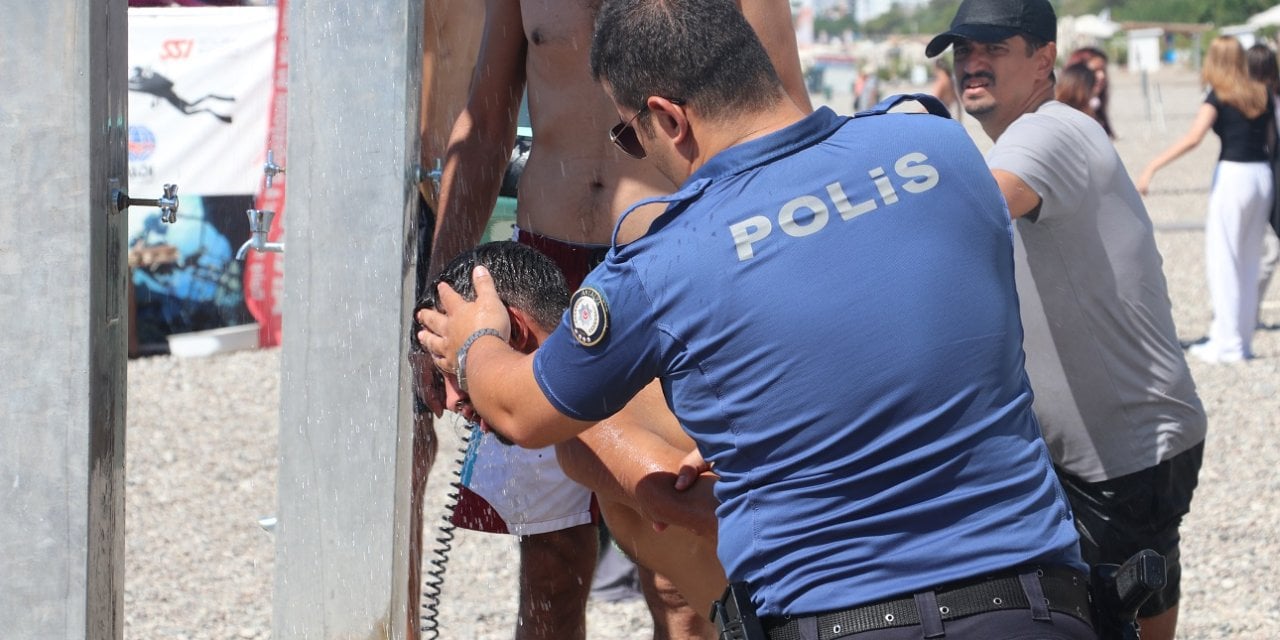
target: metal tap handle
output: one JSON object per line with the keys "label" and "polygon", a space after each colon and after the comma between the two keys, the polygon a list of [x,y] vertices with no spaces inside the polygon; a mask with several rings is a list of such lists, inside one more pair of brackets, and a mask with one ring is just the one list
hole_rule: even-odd
{"label": "metal tap handle", "polygon": [[248,217],[250,230],[251,234],[264,234],[269,233],[275,212],[270,210],[264,210],[248,209],[246,212]]}
{"label": "metal tap handle", "polygon": [[276,175],[286,173],[285,168],[274,163],[273,150],[268,149],[266,161],[263,166],[263,170],[265,175],[265,187],[269,190],[272,186],[273,180]]}
{"label": "metal tap handle", "polygon": [[432,182],[435,192],[438,193],[440,189],[442,180],[442,161],[436,158],[434,169],[428,171],[421,165],[415,165],[415,179],[418,184],[422,184],[429,180]]}
{"label": "metal tap handle", "polygon": [[438,157],[435,161],[434,169],[427,173],[428,177],[432,180],[436,193],[439,193],[441,186],[443,172],[442,171],[442,161]]}
{"label": "metal tap handle", "polygon": [[176,222],[176,214],[179,208],[176,184],[165,184],[163,188],[163,194],[160,198],[150,199],[129,197],[125,191],[115,190],[115,203],[117,211],[122,211],[131,206],[151,206],[158,207],[161,211],[160,222],[171,223]]}
{"label": "metal tap handle", "polygon": [[163,188],[163,196],[158,204],[162,211],[162,214],[167,211],[169,215],[169,223],[176,222],[176,213],[179,205],[177,195],[177,184],[165,184]]}

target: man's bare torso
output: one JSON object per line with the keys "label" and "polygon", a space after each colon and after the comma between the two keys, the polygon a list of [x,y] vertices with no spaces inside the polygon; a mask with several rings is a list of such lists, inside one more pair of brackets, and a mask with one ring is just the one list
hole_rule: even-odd
{"label": "man's bare torso", "polygon": [[519,185],[518,224],[524,229],[569,242],[607,244],[617,217],[638,199],[673,191],[675,187],[647,162],[623,156],[609,140],[608,133],[620,118],[599,84],[591,79],[589,63],[590,40],[599,0],[520,0],[527,46],[527,86],[534,143]]}

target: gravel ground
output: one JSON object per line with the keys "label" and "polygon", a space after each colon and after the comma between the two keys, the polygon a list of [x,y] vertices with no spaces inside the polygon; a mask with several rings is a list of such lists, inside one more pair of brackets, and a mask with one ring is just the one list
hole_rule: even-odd
{"label": "gravel ground", "polygon": [[[269,638],[274,544],[256,520],[275,511],[279,351],[263,350],[198,359],[148,358],[129,363],[125,637],[134,640]],[[1232,366],[1190,362],[1210,419],[1210,436],[1193,510],[1183,526],[1183,596],[1181,638],[1280,638],[1280,609],[1266,604],[1280,596],[1275,579],[1280,542],[1276,521],[1280,511],[1280,447],[1271,436],[1280,422],[1280,297],[1277,284],[1263,303],[1264,328],[1255,335],[1256,360]],[[1204,276],[1202,220],[1218,144],[1212,135],[1199,149],[1161,172],[1147,201],[1157,231],[1180,337],[1188,342],[1202,336],[1211,318]],[[509,537],[459,532],[450,562],[440,619],[443,638],[504,638],[514,627],[516,549]],[[1162,74],[1157,80],[1166,104],[1148,110],[1137,78],[1116,73],[1112,106],[1120,151],[1132,174],[1186,129],[1199,102],[1199,85],[1191,74]],[[642,603],[635,601],[618,604],[593,603],[589,613],[590,638],[610,640],[648,637],[651,627]],[[428,524],[437,523],[458,437],[452,424],[440,425],[441,452],[429,484]],[[835,95],[832,106],[848,105],[848,96]],[[982,148],[988,140],[967,120]]]}

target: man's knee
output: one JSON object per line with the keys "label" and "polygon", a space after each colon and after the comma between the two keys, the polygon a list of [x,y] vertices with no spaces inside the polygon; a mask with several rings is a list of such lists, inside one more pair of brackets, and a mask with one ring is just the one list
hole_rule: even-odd
{"label": "man's knee", "polygon": [[586,524],[548,533],[520,537],[522,588],[527,588],[533,595],[568,606],[575,602],[585,603],[597,554],[598,541],[596,524]]}
{"label": "man's knee", "polygon": [[654,636],[655,640],[697,640],[716,637],[713,627],[705,613],[697,611],[677,588],[672,581],[642,566],[639,567],[641,586],[654,623],[655,631]]}
{"label": "man's knee", "polygon": [[596,525],[588,524],[548,533],[520,537],[519,623],[516,636],[517,640],[572,640],[585,638],[586,607],[596,555],[597,540]]}

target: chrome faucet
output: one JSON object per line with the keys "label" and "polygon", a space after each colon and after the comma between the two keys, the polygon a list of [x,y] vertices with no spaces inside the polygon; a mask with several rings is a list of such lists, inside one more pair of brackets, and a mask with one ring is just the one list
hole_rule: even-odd
{"label": "chrome faucet", "polygon": [[[235,259],[242,262],[251,248],[259,252],[265,252],[284,253],[284,243],[267,242],[267,237],[276,212],[268,210],[247,209],[246,213],[248,217],[251,236],[240,248]],[[275,176],[285,173],[285,168],[278,165],[274,162],[274,155],[272,150],[268,148],[263,169],[265,176],[265,188],[270,191]]]}
{"label": "chrome faucet", "polygon": [[251,237],[241,246],[236,255],[236,260],[243,260],[251,248],[259,252],[265,252],[284,253],[284,243],[276,242],[267,242],[267,238],[275,212],[267,210],[248,209],[246,212],[249,219]]}
{"label": "chrome faucet", "polygon": [[263,171],[265,175],[265,188],[269,190],[272,186],[275,175],[286,173],[285,168],[278,165],[274,162],[273,150],[268,149],[266,155],[266,161],[263,166]]}

